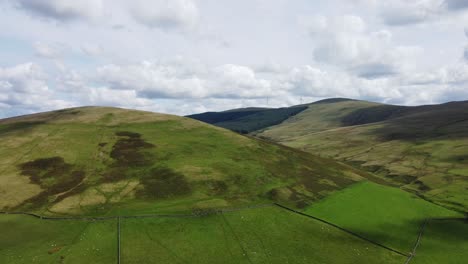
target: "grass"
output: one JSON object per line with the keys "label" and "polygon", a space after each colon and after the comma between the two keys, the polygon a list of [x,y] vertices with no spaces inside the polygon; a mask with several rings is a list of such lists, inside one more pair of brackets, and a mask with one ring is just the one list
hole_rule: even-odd
{"label": "grass", "polygon": [[443,217],[461,217],[462,215],[431,203],[423,200],[409,193],[403,191],[399,189],[380,185],[370,182],[361,182],[336,193],[313,205],[305,210],[306,213],[325,219],[341,227],[346,228],[364,236],[365,237],[405,253],[409,253],[412,249],[418,234],[420,226],[426,218]]}
{"label": "grass", "polygon": [[199,218],[181,219],[164,218],[160,219],[125,219],[122,224],[122,262],[127,263],[274,263],[398,263],[404,262],[404,257],[368,243],[322,223],[295,214],[276,207],[271,208],[253,209],[239,212],[226,213]]}
{"label": "grass", "polygon": [[13,264],[26,263],[114,263],[117,261],[116,236],[116,222],[112,220],[100,222],[88,222],[75,220],[63,221],[56,221],[40,220],[29,216],[11,215],[0,215],[0,263],[9,263]]}
{"label": "grass", "polygon": [[464,221],[451,220],[453,221],[429,221],[426,227],[419,246],[416,252],[416,254],[411,263],[414,264],[437,264],[442,263],[461,264],[466,263],[468,256],[468,240],[466,239],[468,236],[468,223]]}

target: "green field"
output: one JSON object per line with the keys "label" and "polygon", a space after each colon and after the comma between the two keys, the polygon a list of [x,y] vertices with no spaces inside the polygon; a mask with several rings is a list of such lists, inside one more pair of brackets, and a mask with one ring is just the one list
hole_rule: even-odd
{"label": "green field", "polygon": [[450,220],[452,221],[429,221],[426,226],[419,246],[411,263],[416,264],[437,264],[441,263],[462,264],[466,263],[468,259],[468,221]]}
{"label": "green field", "polygon": [[[170,218],[121,219],[121,263],[342,263],[401,263],[405,257],[357,238],[331,226],[277,207],[264,207],[201,217],[179,218]],[[32,262],[45,263],[116,263],[118,254],[117,231],[116,220],[94,222],[90,221],[68,220],[62,221],[42,220],[26,216],[0,215],[0,263],[28,263]]]}
{"label": "green field", "polygon": [[71,220],[62,221],[42,220],[28,216],[18,215],[0,215],[0,263],[16,264],[23,263],[117,263],[117,252],[116,241],[117,237],[115,220],[93,222],[89,221]]}
{"label": "green field", "polygon": [[407,254],[412,250],[422,223],[426,218],[447,217],[462,217],[463,215],[457,213],[423,200],[409,193],[403,191],[399,189],[380,185],[370,182],[363,182],[354,185],[332,195],[313,205],[305,210],[306,213],[322,218],[340,226],[346,228],[374,241],[378,242]]}

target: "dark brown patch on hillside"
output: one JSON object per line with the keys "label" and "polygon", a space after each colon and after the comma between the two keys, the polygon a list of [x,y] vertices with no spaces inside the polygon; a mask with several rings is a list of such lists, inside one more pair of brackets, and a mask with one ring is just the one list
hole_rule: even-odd
{"label": "dark brown patch on hillside", "polygon": [[227,192],[228,188],[228,186],[224,181],[214,180],[209,180],[205,182],[205,183],[211,195],[221,195]]}
{"label": "dark brown patch on hillside", "polygon": [[[28,176],[31,182],[40,186],[44,191],[37,195],[25,201],[23,204],[32,204],[33,207],[38,207],[48,202],[50,196],[56,195],[70,190],[81,183],[85,177],[85,172],[76,168],[71,164],[66,163],[62,157],[53,157],[38,159],[29,162],[23,163],[18,166],[22,175]],[[60,200],[66,197],[66,196],[60,199]]]}
{"label": "dark brown patch on hillside", "polygon": [[154,162],[155,158],[153,154],[147,151],[148,150],[154,148],[155,146],[145,141],[141,138],[141,134],[127,131],[120,131],[115,133],[119,138],[115,144],[114,144],[110,153],[110,157],[114,159],[114,161],[108,168],[104,174],[103,172],[102,178],[104,182],[113,182],[122,180],[130,177],[131,170],[139,169],[151,166]]}
{"label": "dark brown patch on hillside", "polygon": [[150,172],[143,176],[140,180],[144,187],[144,188],[138,191],[137,195],[141,197],[158,198],[166,198],[176,196],[185,195],[191,193],[191,188],[184,175],[167,168],[161,167],[163,168],[153,168]]}
{"label": "dark brown patch on hillside", "polygon": [[110,155],[115,161],[113,167],[135,167],[142,166],[151,165],[152,161],[152,156],[148,153],[144,153],[144,149],[149,149],[154,147],[154,145],[146,142],[142,139],[140,134],[131,132],[117,132],[116,135],[120,137],[113,147]]}

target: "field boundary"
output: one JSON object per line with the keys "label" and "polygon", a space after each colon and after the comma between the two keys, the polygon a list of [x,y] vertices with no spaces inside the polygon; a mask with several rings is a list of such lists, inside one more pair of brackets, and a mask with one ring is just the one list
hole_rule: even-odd
{"label": "field boundary", "polygon": [[223,208],[201,209],[190,214],[157,214],[135,215],[120,215],[96,217],[89,216],[63,217],[57,217],[45,216],[28,212],[12,212],[0,211],[0,215],[24,215],[43,220],[59,221],[66,220],[96,221],[117,220],[117,263],[121,264],[121,247],[120,243],[121,237],[120,231],[121,219],[133,219],[156,218],[198,218],[212,215],[229,213],[247,210],[257,209],[269,207],[276,207],[314,220],[326,224],[355,237],[382,248],[402,256],[407,257],[405,264],[408,264],[416,254],[416,251],[422,239],[425,228],[429,221],[467,221],[468,218],[458,218],[454,217],[450,218],[431,218],[425,219],[420,228],[420,230],[414,246],[411,252],[407,254],[374,241],[352,231],[320,218],[301,212],[278,203],[268,203],[235,208]]}
{"label": "field boundary", "polygon": [[419,245],[424,231],[427,224],[429,220],[430,219],[425,219],[425,220],[421,226],[420,229],[417,239],[414,246],[405,263],[406,264],[408,264],[412,259],[416,253],[416,251]]}
{"label": "field boundary", "polygon": [[120,264],[121,262],[121,219],[122,218],[118,217],[117,224],[117,237],[118,251],[117,255],[118,259],[117,263]]}
{"label": "field boundary", "polygon": [[453,217],[450,217],[446,218],[427,218],[422,224],[416,241],[411,253],[409,255],[405,263],[405,264],[409,264],[416,254],[416,251],[422,239],[422,237],[426,228],[427,224],[432,221],[468,221],[468,218],[461,218]]}
{"label": "field boundary", "polygon": [[155,214],[133,215],[123,215],[101,216],[73,216],[63,217],[45,216],[33,213],[27,212],[14,212],[0,211],[0,214],[7,215],[24,215],[29,216],[43,220],[73,220],[96,221],[102,221],[119,219],[127,219],[150,218],[194,218],[223,213],[228,213],[246,210],[262,208],[269,207],[274,207],[276,204],[261,204],[235,208],[212,208],[205,210],[200,210],[190,214]]}
{"label": "field boundary", "polygon": [[331,226],[349,234],[360,239],[377,246],[393,252],[402,256],[409,257],[409,255],[389,247],[369,239],[352,231],[346,229],[337,225],[320,218],[307,214],[285,206],[277,203],[275,203],[276,206],[283,209],[294,213],[302,216],[310,218],[323,223]]}

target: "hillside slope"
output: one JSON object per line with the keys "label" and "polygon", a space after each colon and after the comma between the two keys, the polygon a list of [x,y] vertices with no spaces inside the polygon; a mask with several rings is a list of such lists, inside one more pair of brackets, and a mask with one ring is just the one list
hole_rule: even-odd
{"label": "hillside slope", "polygon": [[244,134],[252,132],[260,129],[279,124],[285,120],[299,113],[307,108],[306,106],[295,106],[287,108],[247,108],[235,109],[222,112],[212,112],[190,115],[187,117],[228,129]]}
{"label": "hillside slope", "polygon": [[324,104],[310,104],[306,110],[278,125],[254,132],[255,135],[316,154],[344,161],[377,174],[402,186],[409,191],[415,192],[434,202],[463,211],[468,212],[468,102],[453,102],[444,104],[410,107],[377,104],[363,101],[341,101]]}
{"label": "hillside slope", "polygon": [[0,150],[0,210],[37,212],[43,214],[84,214],[89,215],[175,212],[199,209],[239,206],[250,204],[278,201],[295,206],[302,207],[332,192],[362,179],[368,175],[348,166],[284,147],[253,139],[188,118],[115,108],[93,107],[82,107],[0,120],[0,139],[2,143]]}

